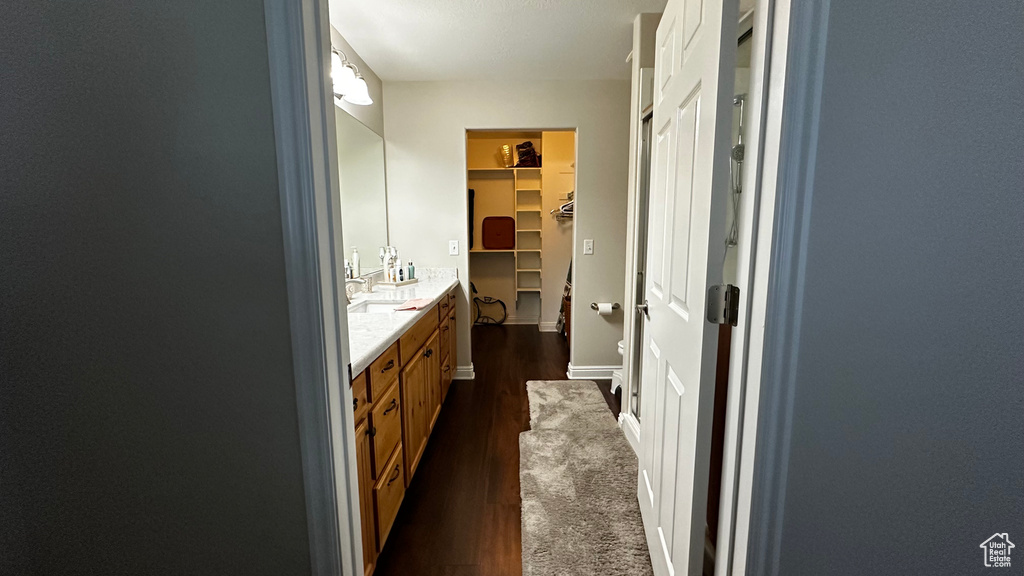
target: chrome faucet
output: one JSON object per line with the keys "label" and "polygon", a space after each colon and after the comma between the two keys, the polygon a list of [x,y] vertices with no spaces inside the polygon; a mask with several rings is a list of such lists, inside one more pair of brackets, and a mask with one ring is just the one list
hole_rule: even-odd
{"label": "chrome faucet", "polygon": [[345,292],[347,304],[352,304],[351,295],[349,288],[352,285],[363,285],[363,292],[370,292],[371,288],[371,282],[367,279],[359,278],[345,279]]}

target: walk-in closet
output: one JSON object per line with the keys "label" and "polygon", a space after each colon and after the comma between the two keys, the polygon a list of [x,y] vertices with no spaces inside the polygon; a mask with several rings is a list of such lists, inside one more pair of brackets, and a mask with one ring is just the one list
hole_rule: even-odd
{"label": "walk-in closet", "polygon": [[467,131],[468,220],[470,244],[470,280],[476,291],[470,313],[485,323],[535,324],[543,331],[561,331],[559,317],[572,257],[576,135],[574,131]]}

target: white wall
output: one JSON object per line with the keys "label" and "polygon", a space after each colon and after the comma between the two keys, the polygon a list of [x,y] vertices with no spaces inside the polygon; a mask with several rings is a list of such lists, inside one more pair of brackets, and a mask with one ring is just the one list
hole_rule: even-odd
{"label": "white wall", "polygon": [[[503,82],[387,82],[385,108],[386,154],[390,232],[391,241],[419,265],[457,267],[464,292],[458,303],[460,360],[465,367],[471,361],[468,304],[466,129],[576,129],[578,136],[575,252],[573,334],[570,358],[574,366],[607,366],[620,363],[615,347],[622,334],[622,313],[602,318],[588,308],[591,301],[622,301],[625,249],[629,83],[624,81],[511,81]],[[595,255],[581,257],[583,238],[595,238]],[[449,239],[459,240],[460,255],[448,256]]]}

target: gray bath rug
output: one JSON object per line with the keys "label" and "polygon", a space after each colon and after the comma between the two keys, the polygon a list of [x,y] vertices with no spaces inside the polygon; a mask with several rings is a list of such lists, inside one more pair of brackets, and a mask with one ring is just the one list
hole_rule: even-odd
{"label": "gray bath rug", "polygon": [[619,430],[615,419],[596,384],[592,381],[572,380],[562,381],[528,381],[527,386],[530,414],[530,430],[548,429],[569,430],[600,429],[612,429]]}
{"label": "gray bath rug", "polygon": [[[520,434],[520,472],[522,507],[522,547],[524,576],[607,575],[647,576],[653,574],[636,496],[637,462],[634,453],[615,422],[594,382],[530,382],[528,388],[531,405],[531,425],[536,428]],[[603,412],[593,410],[595,396]]]}

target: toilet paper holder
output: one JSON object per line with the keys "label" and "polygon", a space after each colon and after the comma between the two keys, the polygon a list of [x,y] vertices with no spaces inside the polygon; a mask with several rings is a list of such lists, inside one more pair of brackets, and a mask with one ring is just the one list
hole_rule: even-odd
{"label": "toilet paper holder", "polygon": [[[617,310],[621,308],[621,305],[618,303],[613,303],[612,306],[612,310]],[[592,302],[590,306],[592,310],[598,310],[598,303],[594,302]]]}

